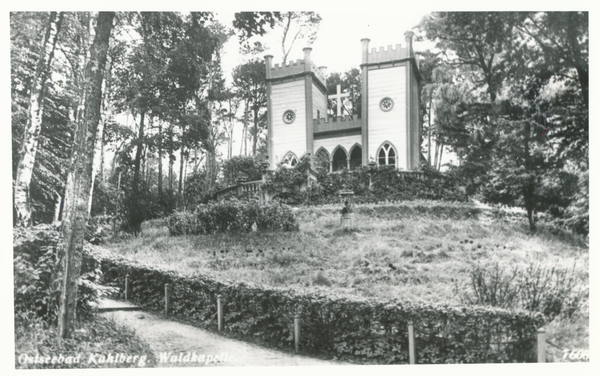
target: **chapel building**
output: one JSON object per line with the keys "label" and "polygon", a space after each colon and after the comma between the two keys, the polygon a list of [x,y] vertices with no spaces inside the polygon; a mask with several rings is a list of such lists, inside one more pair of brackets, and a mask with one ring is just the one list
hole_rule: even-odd
{"label": "chapel building", "polygon": [[[267,89],[268,123],[268,148],[270,169],[274,169],[281,162],[294,166],[302,155],[309,153],[314,168],[316,160],[329,160],[330,171],[355,168],[373,161],[379,165],[390,165],[399,170],[414,171],[418,169],[421,155],[420,147],[422,127],[419,114],[420,88],[420,76],[412,45],[413,32],[405,32],[406,45],[403,49],[399,44],[369,51],[369,39],[362,39],[362,61],[361,65],[362,91],[361,116],[340,115],[342,93],[327,93],[324,67],[317,67],[310,59],[311,48],[304,48],[304,59],[290,62],[286,66],[272,65],[272,55],[265,56]],[[328,98],[337,100],[338,116],[327,116]]]}

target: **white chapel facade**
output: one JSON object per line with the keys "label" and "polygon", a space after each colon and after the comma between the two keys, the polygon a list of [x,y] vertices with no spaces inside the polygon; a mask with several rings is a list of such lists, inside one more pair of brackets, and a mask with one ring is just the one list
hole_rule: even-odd
{"label": "white chapel facade", "polygon": [[278,163],[285,162],[294,165],[303,154],[309,153],[314,164],[316,158],[329,159],[330,171],[337,171],[345,168],[350,170],[373,161],[380,165],[391,165],[399,170],[413,171],[418,169],[421,155],[420,144],[422,130],[419,113],[420,77],[412,45],[413,32],[405,33],[406,45],[369,50],[369,39],[362,39],[362,61],[361,65],[362,85],[362,108],[360,116],[340,116],[338,103],[338,116],[327,117],[327,100],[345,95],[339,93],[327,93],[324,67],[317,67],[310,59],[311,48],[304,48],[304,59],[289,63],[285,66],[272,65],[272,56],[265,55],[267,87],[268,124],[268,148],[270,169],[275,169]]}

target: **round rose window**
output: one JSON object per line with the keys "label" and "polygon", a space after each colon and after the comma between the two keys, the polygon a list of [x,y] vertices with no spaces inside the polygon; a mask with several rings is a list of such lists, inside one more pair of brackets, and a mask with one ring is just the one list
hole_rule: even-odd
{"label": "round rose window", "polygon": [[291,124],[295,119],[295,112],[291,110],[286,110],[283,115],[283,119],[286,124]]}
{"label": "round rose window", "polygon": [[390,111],[393,107],[394,103],[391,98],[387,97],[381,100],[380,105],[381,110],[386,112]]}

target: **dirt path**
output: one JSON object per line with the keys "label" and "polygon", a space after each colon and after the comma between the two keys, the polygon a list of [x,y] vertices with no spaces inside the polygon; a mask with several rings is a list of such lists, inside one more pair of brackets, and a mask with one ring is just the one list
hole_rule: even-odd
{"label": "dirt path", "polygon": [[348,364],[341,362],[320,360],[264,348],[248,343],[227,338],[189,325],[167,320],[155,314],[139,311],[117,311],[101,313],[103,316],[110,317],[116,322],[130,327],[152,347],[157,361],[156,367],[228,366],[266,366],[317,365],[319,366]]}

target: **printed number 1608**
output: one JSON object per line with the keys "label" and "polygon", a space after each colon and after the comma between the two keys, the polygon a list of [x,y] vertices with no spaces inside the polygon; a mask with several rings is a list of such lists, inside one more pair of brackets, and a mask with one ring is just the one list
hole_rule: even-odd
{"label": "printed number 1608", "polygon": [[567,359],[567,358],[571,360],[588,360],[589,358],[589,350],[575,349],[571,350],[567,349],[563,349],[563,360]]}

